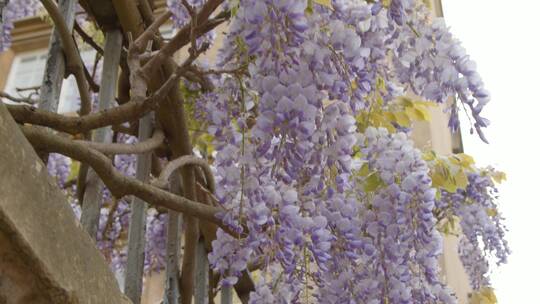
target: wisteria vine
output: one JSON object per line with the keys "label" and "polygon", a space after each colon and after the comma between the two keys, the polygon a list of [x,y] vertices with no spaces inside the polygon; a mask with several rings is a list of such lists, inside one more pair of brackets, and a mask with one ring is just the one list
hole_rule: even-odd
{"label": "wisteria vine", "polygon": [[[401,97],[408,93],[439,104],[449,111],[449,127],[454,131],[459,128],[458,111],[470,113],[472,128],[487,143],[483,130],[489,123],[480,114],[490,97],[471,59],[440,18],[434,18],[422,1],[408,0],[363,1],[341,0],[230,0],[222,7],[233,14],[220,49],[216,70],[237,71],[210,76],[214,90],[207,91],[185,80],[183,89],[189,88],[197,127],[209,134],[204,145],[213,147],[210,155],[217,184],[216,196],[223,210],[218,216],[236,236],[219,229],[208,257],[212,268],[219,276],[221,286],[233,286],[246,269],[256,269],[259,273],[249,303],[456,303],[456,298],[441,278],[438,260],[442,252],[441,222],[458,220],[461,229],[460,254],[474,290],[479,291],[490,286],[489,277],[490,256],[494,256],[498,263],[505,263],[509,254],[502,217],[497,210],[494,171],[467,166],[459,169],[460,185],[450,168],[444,178],[456,183],[456,187],[442,187],[438,171],[443,160],[425,157],[412,143],[410,121],[425,119],[424,103],[417,103]],[[122,269],[126,258],[126,237],[130,206],[127,200],[116,201],[105,189],[97,243],[116,271]],[[165,266],[166,212],[151,208],[147,217],[146,270],[159,271]],[[67,191],[76,214],[81,213],[70,178],[77,169],[68,158],[54,154],[49,157],[48,170]],[[33,12],[34,2],[12,0],[4,10],[0,49],[8,49],[13,21]],[[190,23],[192,14],[204,5],[204,1],[167,0],[176,29]],[[114,160],[115,166],[126,175],[134,176],[135,158],[131,155],[117,155]],[[196,41],[213,42],[217,33],[210,31]],[[117,142],[134,143],[135,137],[120,135]]]}

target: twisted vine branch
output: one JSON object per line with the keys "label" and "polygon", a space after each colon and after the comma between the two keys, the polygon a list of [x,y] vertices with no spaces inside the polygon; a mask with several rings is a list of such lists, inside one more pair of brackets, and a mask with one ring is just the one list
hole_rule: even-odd
{"label": "twisted vine branch", "polygon": [[50,153],[58,153],[79,161],[89,164],[96,172],[111,192],[114,197],[119,198],[129,195],[134,195],[151,204],[163,207],[190,215],[212,223],[226,229],[216,215],[220,210],[217,208],[202,204],[178,195],[173,194],[169,192],[124,175],[114,168],[110,159],[101,153],[83,144],[51,133],[40,127],[22,126],[20,128],[25,136],[35,148]]}

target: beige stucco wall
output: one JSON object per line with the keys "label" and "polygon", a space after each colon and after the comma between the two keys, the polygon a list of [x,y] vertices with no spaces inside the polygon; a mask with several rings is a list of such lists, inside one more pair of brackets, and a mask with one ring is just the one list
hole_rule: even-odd
{"label": "beige stucco wall", "polygon": [[[418,123],[414,126],[413,139],[418,147],[424,149],[430,149],[442,155],[448,155],[455,151],[459,152],[463,151],[460,134],[452,134],[447,125],[449,119],[448,114],[443,111],[444,105],[436,108],[430,109],[432,117],[432,121]],[[442,276],[450,287],[456,294],[459,304],[464,304],[468,303],[468,294],[471,290],[468,278],[459,257],[457,249],[458,245],[458,237],[454,236],[444,236],[444,250],[441,259]],[[441,0],[429,0],[435,16],[443,17],[442,5]]]}
{"label": "beige stucco wall", "polygon": [[0,90],[3,90],[7,82],[7,80],[15,54],[14,50],[9,49],[9,50],[0,53]]}
{"label": "beige stucco wall", "polygon": [[[448,155],[452,153],[452,149],[457,148],[451,144],[457,140],[451,140],[457,135],[452,135],[447,125],[448,119],[448,115],[444,113],[442,107],[438,107],[430,109],[432,120],[429,122],[421,122],[414,125],[412,137],[417,147],[426,150],[432,150],[442,155]],[[469,286],[468,279],[462,264],[461,263],[457,251],[458,238],[455,236],[444,236],[444,250],[440,261],[442,270],[443,277],[456,294],[460,304],[467,304],[467,295],[471,290]]]}

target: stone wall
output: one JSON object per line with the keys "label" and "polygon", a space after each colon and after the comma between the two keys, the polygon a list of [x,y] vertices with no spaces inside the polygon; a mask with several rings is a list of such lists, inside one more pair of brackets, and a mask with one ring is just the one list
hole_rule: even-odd
{"label": "stone wall", "polygon": [[82,230],[66,198],[53,179],[48,176],[46,167],[26,140],[2,103],[0,105],[0,304],[62,303],[93,304],[127,304],[131,302],[121,293],[115,278],[103,257],[88,234]]}

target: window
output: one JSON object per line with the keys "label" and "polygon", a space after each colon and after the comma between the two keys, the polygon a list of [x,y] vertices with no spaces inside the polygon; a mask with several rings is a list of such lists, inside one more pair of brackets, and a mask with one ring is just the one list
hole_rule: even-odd
{"label": "window", "polygon": [[170,26],[164,26],[160,28],[160,32],[162,36],[165,40],[171,39],[174,36],[175,32],[174,28]]}
{"label": "window", "polygon": [[18,92],[17,89],[26,89],[39,86],[41,85],[47,55],[45,51],[39,51],[37,52],[27,53],[16,56],[13,62],[8,78],[5,89],[5,92],[13,96],[20,97],[27,97],[32,91],[30,90]]}
{"label": "window", "polygon": [[[5,89],[5,92],[16,97],[27,97],[36,92],[35,90],[25,90],[27,89],[37,87],[41,85],[47,57],[47,50],[41,50],[36,52],[24,53],[16,56],[9,74]],[[72,75],[63,81],[58,108],[58,113],[76,112],[79,107],[80,99],[75,79]],[[84,62],[89,62],[93,63],[95,54],[95,50],[81,52],[81,56]],[[21,92],[20,89],[26,89]]]}
{"label": "window", "polygon": [[[35,94],[36,90],[19,90],[22,89],[27,89],[41,86],[47,57],[47,50],[43,49],[38,51],[23,53],[16,55],[11,68],[4,91],[9,94],[16,97],[27,97],[32,94]],[[80,98],[75,79],[72,75],[64,80],[61,90],[58,108],[58,113],[72,113],[78,111],[80,104]],[[92,49],[83,51],[82,50],[81,55],[83,62],[93,65],[96,52]],[[174,34],[174,29],[170,26],[164,26],[160,28],[161,35],[166,39],[170,39]],[[96,72],[100,73],[99,66]]]}

